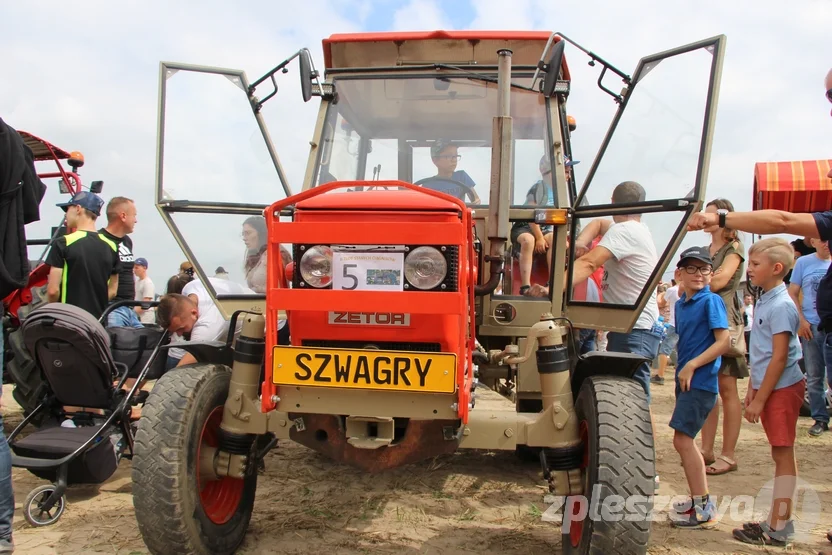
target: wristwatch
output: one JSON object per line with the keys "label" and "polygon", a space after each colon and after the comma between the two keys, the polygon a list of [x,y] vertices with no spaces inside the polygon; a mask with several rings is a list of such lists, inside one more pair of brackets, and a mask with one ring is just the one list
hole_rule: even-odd
{"label": "wristwatch", "polygon": [[718,225],[721,229],[726,227],[726,215],[730,212],[726,209],[717,209],[716,213],[718,214]]}

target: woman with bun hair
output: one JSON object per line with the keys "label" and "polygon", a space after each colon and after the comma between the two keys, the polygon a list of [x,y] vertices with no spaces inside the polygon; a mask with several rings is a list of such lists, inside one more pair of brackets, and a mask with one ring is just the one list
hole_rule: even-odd
{"label": "woman with bun hair", "polygon": [[[740,357],[736,353],[722,355],[718,377],[719,391],[723,415],[723,438],[721,456],[714,458],[714,447],[720,412],[720,403],[717,403],[702,428],[702,452],[707,466],[706,471],[709,476],[724,474],[738,469],[735,452],[740,432],[743,408],[738,391],[737,380],[749,377],[749,371],[744,354]],[[741,303],[737,295],[737,290],[744,276],[743,265],[745,258],[745,250],[736,230],[728,228],[716,228],[711,234],[710,254],[713,260],[713,272],[709,289],[720,296],[725,303],[732,343],[739,350],[746,351]],[[704,212],[716,213],[733,212],[734,207],[730,200],[719,198],[708,203]]]}

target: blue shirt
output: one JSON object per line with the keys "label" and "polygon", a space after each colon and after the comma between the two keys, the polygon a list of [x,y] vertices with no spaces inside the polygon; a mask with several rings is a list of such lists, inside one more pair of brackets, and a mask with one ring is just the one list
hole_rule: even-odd
{"label": "blue shirt", "polygon": [[[720,296],[710,291],[708,285],[688,299],[685,292],[675,304],[675,327],[678,335],[676,372],[678,381],[678,374],[689,361],[703,353],[716,342],[713,330],[729,328],[725,304]],[[696,369],[691,381],[691,389],[698,389],[718,394],[718,374],[721,362],[721,356]]]}
{"label": "blue shirt", "polygon": [[774,389],[789,387],[804,378],[798,364],[802,352],[797,334],[799,325],[799,318],[796,306],[788,294],[785,284],[781,284],[762,294],[757,303],[753,314],[754,320],[750,336],[749,354],[751,369],[751,387],[756,390],[760,388],[773,353],[773,336],[780,333],[790,333],[788,354],[784,371]]}
{"label": "blue shirt", "polygon": [[800,287],[803,295],[801,306],[804,317],[810,324],[817,325],[821,322],[817,312],[816,301],[817,293],[820,283],[828,272],[830,265],[830,260],[822,260],[815,254],[811,254],[797,259],[791,277],[790,284],[795,284]]}
{"label": "blue shirt", "polygon": [[[466,189],[444,178],[434,176],[435,181],[428,181],[423,185],[427,188],[444,193],[467,202],[466,193]],[[464,184],[472,188],[475,188],[475,183],[471,177],[463,170],[456,170],[450,179]]]}
{"label": "blue shirt", "polygon": [[[816,294],[816,307],[821,323],[825,323],[824,330],[827,332],[832,332],[832,267],[831,265],[825,276],[819,284]],[[828,241],[832,241],[832,211],[813,213],[813,215],[821,240]]]}

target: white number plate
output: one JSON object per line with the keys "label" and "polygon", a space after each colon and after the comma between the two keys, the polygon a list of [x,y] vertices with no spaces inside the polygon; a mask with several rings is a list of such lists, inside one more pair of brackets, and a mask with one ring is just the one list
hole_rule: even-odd
{"label": "white number plate", "polygon": [[333,254],[333,290],[397,291],[403,291],[404,275],[403,269],[404,261],[404,252],[347,252],[335,250]]}

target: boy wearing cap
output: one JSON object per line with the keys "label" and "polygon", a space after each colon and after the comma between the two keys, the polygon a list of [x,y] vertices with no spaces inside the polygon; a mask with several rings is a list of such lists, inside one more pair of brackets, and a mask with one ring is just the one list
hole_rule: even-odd
{"label": "boy wearing cap", "polygon": [[[135,258],[134,268],[133,270],[136,277],[135,288],[135,300],[140,301],[153,301],[155,297],[155,288],[153,283],[147,274],[148,264],[146,258]],[[155,324],[155,308],[150,308],[146,310],[139,307],[135,307],[135,311],[139,318],[141,324]]]}
{"label": "boy wearing cap", "polygon": [[677,265],[676,276],[683,292],[675,306],[675,327],[679,336],[677,347],[678,360],[676,379],[676,405],[669,424],[674,430],[674,447],[680,455],[691,497],[687,502],[674,504],[670,516],[675,526],[685,528],[709,528],[715,526],[717,514],[715,504],[709,497],[704,459],[694,441],[716,403],[718,395],[718,375],[722,355],[730,346],[727,312],[721,297],[710,291],[709,285],[713,268],[708,247],[692,247],[683,252]]}
{"label": "boy wearing cap", "polygon": [[89,312],[96,318],[100,318],[106,308],[108,301],[116,295],[118,284],[118,274],[121,267],[115,243],[96,232],[95,223],[105,202],[92,192],[82,191],[73,196],[69,202],[57,205],[66,211],[66,227],[76,231],[58,238],[52,246],[45,261],[51,268],[48,279],[47,296],[49,302],[61,302],[77,306]]}

